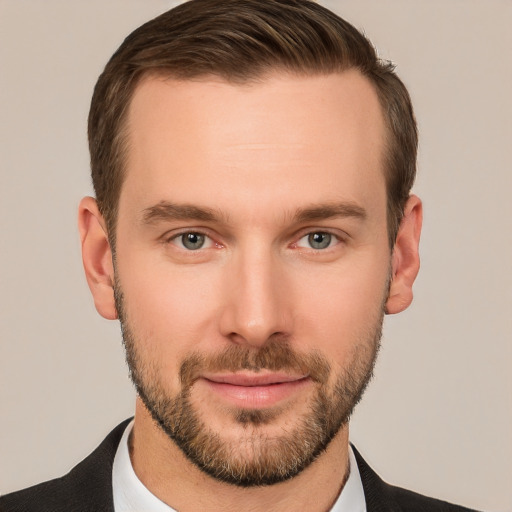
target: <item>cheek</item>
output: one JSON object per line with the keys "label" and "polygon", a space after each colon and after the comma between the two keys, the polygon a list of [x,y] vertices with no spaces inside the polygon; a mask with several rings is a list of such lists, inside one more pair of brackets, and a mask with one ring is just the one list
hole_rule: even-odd
{"label": "cheek", "polygon": [[126,318],[141,354],[146,354],[161,370],[176,373],[183,358],[198,348],[205,338],[211,338],[212,320],[215,316],[217,302],[215,295],[214,279],[206,269],[200,270],[191,266],[173,267],[157,261],[149,261],[132,254],[131,258],[125,258],[119,270],[119,277],[123,292]]}
{"label": "cheek", "polygon": [[355,347],[360,344],[367,344],[373,339],[382,319],[384,302],[387,295],[387,262],[383,264],[371,265],[353,265],[350,269],[340,266],[328,272],[309,273],[308,278],[302,280],[299,295],[301,299],[300,315],[297,316],[297,332],[310,332],[309,338],[315,341],[315,346],[311,347],[306,337],[302,336],[309,349],[314,348],[341,364],[349,359]]}

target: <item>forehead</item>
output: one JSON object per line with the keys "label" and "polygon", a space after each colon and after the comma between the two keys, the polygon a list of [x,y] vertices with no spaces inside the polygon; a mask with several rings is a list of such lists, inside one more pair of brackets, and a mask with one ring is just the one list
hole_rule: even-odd
{"label": "forehead", "polygon": [[[281,199],[313,202],[317,200],[354,200],[356,194],[369,201],[377,188],[381,196],[385,188],[382,161],[385,138],[385,129],[378,97],[370,83],[356,70],[341,73],[308,77],[277,73],[258,81],[240,85],[212,77],[191,81],[183,81],[153,76],[144,78],[136,89],[130,106],[127,124],[128,135],[127,172],[121,195],[120,213],[124,197],[148,202],[168,199],[173,201],[211,203],[214,199],[227,207],[237,199],[242,203],[258,197],[262,201],[278,200],[275,190],[280,192]],[[314,197],[315,193],[332,197]]]}

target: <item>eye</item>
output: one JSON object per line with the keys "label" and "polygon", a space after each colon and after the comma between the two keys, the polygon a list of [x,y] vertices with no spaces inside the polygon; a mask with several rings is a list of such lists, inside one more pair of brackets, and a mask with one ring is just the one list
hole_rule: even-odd
{"label": "eye", "polygon": [[193,251],[209,247],[213,244],[211,240],[208,236],[198,232],[186,232],[178,235],[172,238],[171,242],[183,249]]}
{"label": "eye", "polygon": [[337,242],[337,238],[333,235],[331,233],[318,231],[310,233],[302,237],[297,243],[297,247],[304,247],[311,248],[317,250],[327,249],[333,245]]}

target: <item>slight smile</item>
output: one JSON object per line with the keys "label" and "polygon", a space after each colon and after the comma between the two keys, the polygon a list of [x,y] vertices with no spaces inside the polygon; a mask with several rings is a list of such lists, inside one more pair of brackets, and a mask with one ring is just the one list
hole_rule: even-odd
{"label": "slight smile", "polygon": [[308,375],[293,375],[282,373],[257,374],[253,373],[238,373],[234,374],[216,374],[201,377],[198,382],[204,383],[209,389],[232,405],[249,409],[262,409],[271,407],[288,398],[309,384],[311,380]]}

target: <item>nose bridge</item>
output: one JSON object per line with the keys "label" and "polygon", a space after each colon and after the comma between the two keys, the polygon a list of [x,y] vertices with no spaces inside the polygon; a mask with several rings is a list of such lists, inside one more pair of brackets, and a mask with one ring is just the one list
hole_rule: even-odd
{"label": "nose bridge", "polygon": [[269,248],[255,240],[246,244],[237,251],[233,259],[232,274],[229,279],[230,289],[228,302],[225,313],[224,333],[236,341],[255,346],[260,346],[266,343],[273,334],[286,334],[287,326],[286,305],[283,300],[280,262],[278,256]]}

